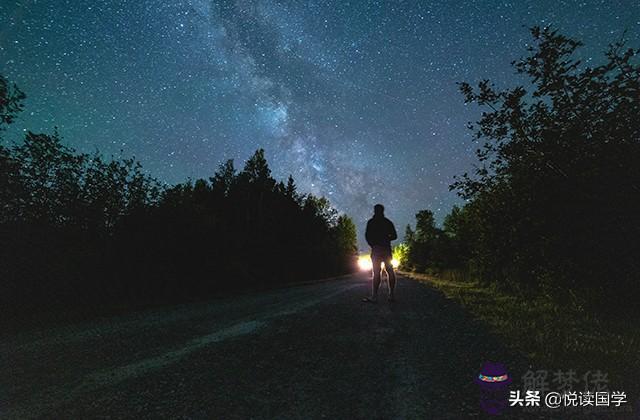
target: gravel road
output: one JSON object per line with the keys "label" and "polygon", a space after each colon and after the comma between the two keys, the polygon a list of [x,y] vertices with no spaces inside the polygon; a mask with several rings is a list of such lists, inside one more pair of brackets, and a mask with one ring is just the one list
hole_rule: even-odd
{"label": "gravel road", "polygon": [[258,293],[221,298],[206,302],[144,311],[7,336],[0,340],[0,418],[44,418],[67,419],[96,418],[177,418],[189,419],[264,418],[482,418],[478,400],[479,391],[473,380],[483,362],[493,360],[505,363],[517,379],[527,367],[526,361],[506,349],[497,338],[452,301],[424,283],[399,277],[396,302],[363,303],[359,300],[368,293],[368,278],[360,274],[338,279]]}

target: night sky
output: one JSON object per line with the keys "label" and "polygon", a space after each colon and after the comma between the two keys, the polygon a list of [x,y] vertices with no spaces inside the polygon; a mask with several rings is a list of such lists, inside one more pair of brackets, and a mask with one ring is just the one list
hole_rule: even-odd
{"label": "night sky", "polygon": [[579,55],[588,63],[598,62],[607,44],[620,38],[624,29],[633,47],[640,47],[640,4],[636,1],[416,1],[230,2],[158,0],[105,1],[85,0],[18,1],[0,0],[0,73],[17,83],[28,95],[27,108],[5,137],[10,142],[24,129],[49,132],[57,126],[66,143],[80,151],[138,158],[150,174],[169,184],[212,175],[220,163],[231,158],[239,169],[257,148],[264,148],[275,177],[281,180],[292,173],[301,191],[327,196],[338,209],[352,216],[359,229],[361,247],[363,226],[375,202],[383,203],[401,234],[419,209],[433,209],[439,222],[459,199],[448,188],[453,176],[472,169],[475,146],[465,123],[477,120],[480,112],[475,106],[465,106],[455,83],[490,78],[503,88],[519,82],[508,63],[524,55],[530,39],[527,27],[550,25],[586,42]]}

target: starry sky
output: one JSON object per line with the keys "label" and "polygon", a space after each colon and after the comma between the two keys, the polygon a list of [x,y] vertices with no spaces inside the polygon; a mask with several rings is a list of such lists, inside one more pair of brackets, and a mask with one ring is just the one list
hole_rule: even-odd
{"label": "starry sky", "polygon": [[476,160],[468,121],[477,121],[481,111],[473,105],[465,105],[455,83],[490,78],[501,88],[521,83],[509,64],[523,55],[531,39],[526,27],[551,25],[587,44],[578,54],[587,64],[599,61],[608,43],[619,39],[626,28],[631,45],[640,46],[640,4],[634,0],[563,1],[559,0],[509,1],[302,1],[120,0],[0,0],[0,73],[17,83],[27,94],[26,110],[5,137],[6,142],[24,130],[51,132],[56,125],[67,144],[80,151],[138,158],[150,174],[167,183],[211,176],[221,162],[233,158],[238,168],[257,148],[264,148],[275,178],[282,179],[292,173],[301,191],[326,196],[341,211],[351,215],[359,228],[360,247],[364,250],[363,227],[374,203],[383,203],[401,235],[418,210],[431,208],[439,222],[459,199],[448,187],[454,175],[469,171]]}

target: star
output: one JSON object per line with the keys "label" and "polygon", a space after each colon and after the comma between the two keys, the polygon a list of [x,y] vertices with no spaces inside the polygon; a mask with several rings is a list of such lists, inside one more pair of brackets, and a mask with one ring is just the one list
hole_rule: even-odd
{"label": "star", "polygon": [[418,210],[430,208],[440,223],[452,206],[463,201],[447,188],[455,175],[469,171],[475,161],[473,140],[466,124],[479,118],[479,109],[465,105],[455,82],[489,79],[504,87],[522,83],[509,64],[525,54],[530,39],[527,27],[550,24],[586,44],[579,52],[587,65],[595,65],[604,49],[627,29],[626,37],[636,47],[640,38],[640,8],[601,0],[579,2],[552,1],[486,2],[460,1],[426,2],[277,2],[269,0],[250,2],[196,0],[149,2],[62,0],[55,2],[3,2],[0,8],[0,72],[28,93],[27,108],[5,137],[14,140],[26,130],[50,132],[56,125],[65,142],[79,151],[137,157],[148,173],[169,184],[211,176],[220,162],[233,157],[239,164],[259,148],[264,148],[274,175],[282,180],[292,173],[301,192],[329,196],[333,206],[355,219],[363,246],[362,228],[376,201],[386,205],[388,214],[400,227],[412,222]]}

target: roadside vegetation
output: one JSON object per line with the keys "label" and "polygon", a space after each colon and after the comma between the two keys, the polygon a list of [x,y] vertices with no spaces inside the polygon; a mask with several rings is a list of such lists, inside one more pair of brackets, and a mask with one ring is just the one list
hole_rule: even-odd
{"label": "roadside vegetation", "polygon": [[459,271],[485,285],[493,285],[504,290],[523,291],[532,296],[553,296],[563,302],[575,301],[598,314],[613,314],[635,309],[640,298],[640,199],[640,77],[639,50],[625,47],[624,41],[615,42],[602,58],[592,60],[603,63],[591,68],[574,58],[581,43],[550,29],[532,28],[533,41],[525,57],[514,63],[515,71],[530,81],[529,85],[500,90],[487,80],[481,81],[476,89],[466,82],[459,85],[467,103],[474,103],[483,110],[480,121],[469,125],[476,136],[478,163],[472,173],[459,176],[451,186],[466,202],[462,207],[454,207],[441,228],[436,226],[432,212],[428,209],[417,212],[415,226],[406,228],[402,260],[405,268],[421,272]]}
{"label": "roadside vegetation", "polygon": [[257,150],[238,171],[231,160],[221,165],[209,179],[190,180],[176,185],[165,185],[145,173],[140,163],[133,159],[105,158],[99,154],[90,155],[77,152],[64,144],[56,129],[51,133],[27,132],[20,142],[9,144],[1,138],[3,130],[22,112],[25,94],[0,75],[0,267],[0,306],[12,315],[2,319],[11,323],[14,317],[50,309],[92,308],[97,305],[113,303],[133,305],[158,302],[173,302],[206,297],[222,291],[264,287],[346,273],[355,269],[356,229],[350,218],[337,212],[325,198],[299,193],[291,176],[286,182],[273,179],[263,149]]}
{"label": "roadside vegetation", "polygon": [[465,82],[459,85],[467,103],[474,103],[484,110],[479,121],[470,125],[478,145],[478,163],[471,174],[464,173],[450,186],[466,201],[462,207],[455,207],[438,228],[432,212],[427,209],[417,212],[415,226],[407,226],[403,243],[394,252],[410,276],[428,282],[490,325],[497,334],[545,369],[599,369],[610,374],[611,384],[625,384],[627,392],[638,389],[634,374],[640,367],[640,334],[637,309],[640,298],[640,167],[640,73],[637,50],[625,47],[624,40],[612,44],[598,65],[591,67],[574,58],[581,43],[550,29],[532,28],[533,41],[527,56],[513,63],[517,73],[528,78],[530,85],[501,90],[485,79],[475,88]]}
{"label": "roadside vegetation", "polygon": [[402,272],[407,276],[436,288],[447,297],[460,304],[475,317],[488,325],[491,331],[513,349],[528,357],[532,363],[532,369],[559,370],[573,370],[580,374],[598,370],[606,374],[611,388],[624,391],[631,396],[636,395],[640,390],[636,375],[640,368],[640,330],[635,327],[639,321],[638,317],[621,322],[617,319],[605,318],[582,307],[568,304],[561,304],[551,296],[528,296],[506,292],[492,285],[487,286],[475,281],[456,280],[412,272]]}

